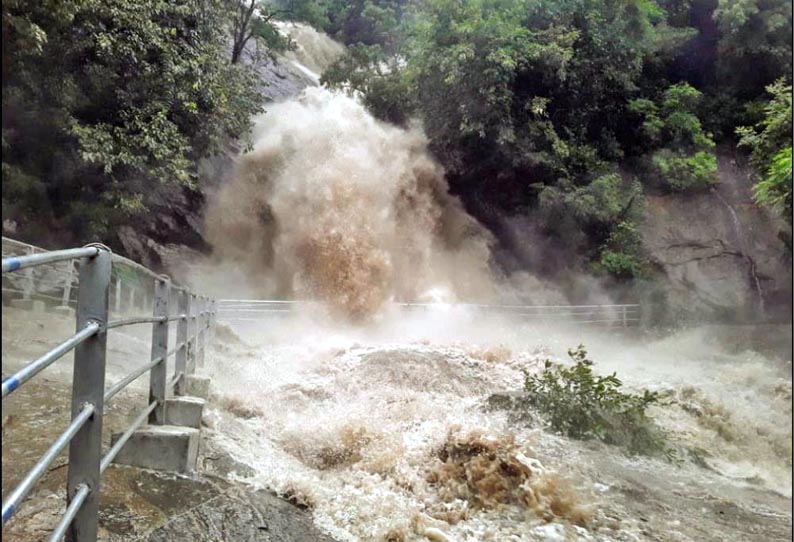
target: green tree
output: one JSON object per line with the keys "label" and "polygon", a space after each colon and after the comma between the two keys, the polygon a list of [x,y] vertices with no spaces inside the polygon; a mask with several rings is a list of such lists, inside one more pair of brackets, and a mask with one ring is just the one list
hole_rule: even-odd
{"label": "green tree", "polygon": [[650,169],[652,174],[660,184],[670,190],[679,191],[707,188],[717,182],[717,168],[716,157],[712,150],[715,144],[710,134],[705,132],[696,112],[702,93],[685,82],[667,87],[658,103],[644,98],[632,100],[628,109],[642,118],[642,131],[650,148],[655,149],[650,156]]}
{"label": "green tree", "polygon": [[766,105],[764,118],[754,127],[741,127],[736,130],[740,138],[739,144],[751,150],[751,161],[760,177],[755,187],[755,198],[757,202],[769,205],[779,210],[791,227],[792,217],[792,87],[781,79],[766,88],[773,98]]}
{"label": "green tree", "polygon": [[432,149],[446,167],[453,189],[474,206],[486,201],[491,214],[531,213],[550,235],[561,237],[589,260],[598,263],[601,249],[619,223],[635,223],[643,196],[636,184],[624,183],[614,172],[614,162],[623,158],[626,142],[635,139],[623,122],[630,99],[636,95],[646,58],[662,50],[670,51],[670,29],[663,25],[664,12],[652,2],[634,1],[616,4],[585,0],[542,1],[516,0],[429,0],[404,11],[393,55],[384,46],[355,47],[324,75],[326,84],[360,93],[369,109],[380,118],[401,123],[418,116],[430,139]]}
{"label": "green tree", "polygon": [[713,13],[713,18],[720,32],[720,38],[718,44],[718,76],[721,84],[729,86],[739,95],[748,98],[756,96],[763,91],[763,87],[783,74],[790,73],[792,62],[792,3],[787,0],[718,0],[717,6]]}
{"label": "green tree", "polygon": [[78,240],[100,237],[112,243],[114,229],[156,205],[166,205],[172,194],[196,188],[196,160],[221,151],[230,139],[241,137],[249,128],[251,115],[261,109],[255,76],[248,68],[230,63],[227,53],[226,12],[221,0],[182,1],[148,0],[58,0],[44,4],[16,1],[3,3],[4,40],[3,121],[3,208],[9,218],[30,227],[73,232]]}
{"label": "green tree", "polygon": [[234,65],[241,60],[243,52],[252,39],[262,43],[271,49],[281,51],[288,49],[291,45],[290,40],[282,36],[273,24],[274,19],[284,12],[274,9],[263,2],[255,0],[226,0],[230,14],[231,23],[232,49],[231,61]]}

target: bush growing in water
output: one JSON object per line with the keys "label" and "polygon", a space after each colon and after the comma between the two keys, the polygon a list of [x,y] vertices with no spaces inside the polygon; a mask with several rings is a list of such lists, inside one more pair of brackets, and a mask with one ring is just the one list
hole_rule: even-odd
{"label": "bush growing in water", "polygon": [[659,393],[645,390],[642,395],[620,392],[622,384],[615,374],[604,376],[595,375],[592,369],[593,361],[589,360],[584,346],[580,345],[576,350],[569,350],[569,355],[575,363],[573,367],[566,367],[546,360],[544,371],[537,375],[525,374],[524,388],[528,393],[527,400],[530,406],[536,408],[554,431],[581,440],[597,439],[609,444],[624,446],[631,453],[650,455],[664,455],[671,460],[676,456],[674,450],[667,447],[664,434],[647,415],[646,411],[649,406],[661,403]]}

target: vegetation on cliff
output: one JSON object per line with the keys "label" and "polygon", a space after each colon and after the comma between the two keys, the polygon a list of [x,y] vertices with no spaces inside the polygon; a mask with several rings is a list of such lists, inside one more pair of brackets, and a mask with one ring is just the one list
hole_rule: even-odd
{"label": "vegetation on cliff", "polygon": [[[763,118],[757,123],[755,128],[744,126],[737,129],[740,139],[739,144],[752,149],[751,160],[759,174],[759,180],[755,187],[755,200],[763,204],[768,204],[779,211],[791,227],[792,221],[792,86],[785,84],[785,79],[780,79],[766,88],[772,99],[765,105]],[[783,232],[785,241],[791,247],[790,232]]]}
{"label": "vegetation on cliff", "polygon": [[[348,45],[348,54],[324,74],[326,84],[360,93],[365,104],[377,117],[399,124],[417,116],[424,124],[434,151],[450,175],[450,184],[480,220],[497,230],[504,215],[531,216],[545,236],[564,238],[573,258],[593,270],[624,279],[641,276],[648,267],[632,234],[641,219],[642,193],[703,191],[717,183],[716,144],[735,145],[737,127],[763,123],[767,87],[779,79],[777,96],[767,108],[775,109],[791,76],[791,4],[783,0],[632,0],[628,2],[495,0],[429,0],[413,3],[396,0],[360,0],[352,1],[280,0],[297,17],[319,26]],[[762,178],[756,197],[785,209],[786,191],[792,184],[786,173],[786,148],[791,146],[790,127],[770,157],[752,157]],[[750,147],[747,132],[739,132]]]}

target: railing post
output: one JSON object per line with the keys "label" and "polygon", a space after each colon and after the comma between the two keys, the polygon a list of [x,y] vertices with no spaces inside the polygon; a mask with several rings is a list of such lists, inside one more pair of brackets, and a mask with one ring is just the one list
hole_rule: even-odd
{"label": "railing post", "polygon": [[198,367],[204,367],[205,357],[205,333],[207,314],[207,298],[202,296],[199,303],[199,316],[197,320],[198,324],[197,339],[197,363]]}
{"label": "railing post", "polygon": [[198,317],[197,315],[200,309],[197,296],[191,292],[189,304],[191,311],[191,313],[188,318],[188,349],[187,364],[188,374],[192,374],[195,372],[196,362],[196,347],[197,343],[196,336],[196,332],[198,328]]}
{"label": "railing post", "polygon": [[101,251],[93,258],[83,258],[80,266],[78,304],[76,314],[76,327],[78,332],[91,322],[98,322],[101,327],[100,332],[78,345],[75,350],[71,410],[72,420],[82,411],[84,404],[89,403],[94,404],[94,413],[71,440],[69,448],[67,489],[68,503],[72,500],[83,483],[91,490],[74,518],[67,533],[67,540],[74,542],[93,542],[97,541],[101,448],[102,444],[103,402],[104,393],[109,289],[112,265],[110,252],[103,246]]}
{"label": "railing post", "polygon": [[127,310],[129,314],[134,314],[135,312],[135,291],[134,287],[131,286],[129,292],[129,299],[128,306]]}
{"label": "railing post", "polygon": [[162,358],[150,371],[150,384],[149,403],[157,400],[158,404],[149,417],[149,424],[160,425],[165,424],[166,393],[167,381],[168,322],[169,311],[168,307],[170,284],[168,277],[162,276],[155,279],[155,297],[153,305],[153,317],[163,317],[163,321],[153,323],[152,334],[151,360]]}
{"label": "railing post", "polygon": [[186,391],[187,359],[189,349],[188,342],[188,327],[190,319],[190,293],[184,289],[178,292],[178,310],[177,314],[185,314],[185,318],[178,320],[176,339],[176,343],[183,345],[175,352],[175,374],[183,373],[176,383],[174,390],[175,395],[184,395]]}
{"label": "railing post", "polygon": [[118,275],[115,280],[115,299],[114,312],[117,316],[121,314],[122,285],[121,278]]}
{"label": "railing post", "polygon": [[210,302],[210,313],[209,317],[210,317],[209,323],[208,334],[208,343],[212,343],[214,340],[215,327],[216,317],[216,302],[213,298]]}
{"label": "railing post", "polygon": [[623,305],[622,310],[622,320],[623,328],[627,328],[627,309],[625,305]]}
{"label": "railing post", "polygon": [[[23,299],[27,300],[31,298],[32,294],[35,290],[34,267],[30,267],[24,270],[26,279],[25,281],[25,285],[23,289]],[[26,250],[26,254],[30,255],[35,252],[33,247],[28,247]]]}

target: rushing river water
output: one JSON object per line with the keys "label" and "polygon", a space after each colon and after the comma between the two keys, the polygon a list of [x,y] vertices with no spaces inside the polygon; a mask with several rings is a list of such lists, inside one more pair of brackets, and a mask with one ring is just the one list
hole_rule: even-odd
{"label": "rushing river water", "polygon": [[[253,468],[254,476],[240,476],[246,483],[274,490],[311,509],[317,524],[339,540],[679,540],[783,540],[790,536],[791,476],[791,364],[750,351],[727,351],[716,345],[707,328],[683,332],[665,339],[631,338],[605,332],[530,326],[449,307],[410,316],[395,312],[368,326],[329,325],[309,316],[235,325],[240,341],[227,331],[222,363],[212,369],[221,408],[211,411],[215,436],[235,459]],[[522,389],[523,370],[537,371],[545,359],[564,360],[566,349],[584,342],[600,373],[616,371],[630,390],[651,389],[665,392],[669,403],[650,412],[685,459],[677,465],[661,459],[627,456],[621,448],[563,438],[534,423],[514,419],[508,412],[488,407],[491,394]]]}
{"label": "rushing river water", "polygon": [[[452,304],[409,315],[393,308],[392,300],[491,300],[499,303],[518,290],[540,304],[565,302],[561,295],[528,276],[501,277],[487,266],[491,238],[447,192],[443,171],[431,159],[420,129],[404,130],[377,122],[351,97],[314,87],[294,99],[272,106],[256,121],[253,150],[210,205],[206,221],[217,261],[196,265],[194,281],[221,296],[310,298],[327,302],[329,315],[295,314],[271,321],[238,323],[220,332],[217,361],[211,368],[218,407],[210,412],[212,438],[254,475],[239,475],[245,483],[273,490],[310,509],[317,525],[339,540],[368,541],[592,540],[699,541],[787,540],[791,533],[791,357],[764,356],[749,348],[728,349],[705,328],[687,330],[662,339],[561,326],[545,327],[476,313]],[[662,391],[666,402],[650,412],[680,453],[680,465],[656,458],[628,457],[621,448],[564,438],[509,411],[493,408],[492,394],[521,391],[525,372],[539,371],[546,359],[565,361],[567,350],[584,343],[599,373],[616,372],[628,389]],[[325,66],[337,49],[319,34],[303,31],[310,38],[292,59],[314,73]]]}

